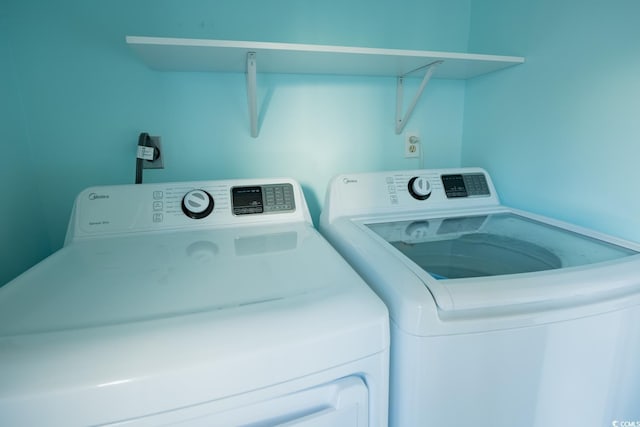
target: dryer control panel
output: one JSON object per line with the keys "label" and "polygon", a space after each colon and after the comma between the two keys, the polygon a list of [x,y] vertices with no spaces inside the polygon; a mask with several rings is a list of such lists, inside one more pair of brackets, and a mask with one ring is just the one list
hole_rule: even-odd
{"label": "dryer control panel", "polygon": [[299,221],[312,222],[300,185],[295,180],[284,178],[280,179],[208,181],[93,187],[85,190],[76,198],[65,244],[75,239],[105,235],[182,228],[211,228],[252,223],[277,223]]}
{"label": "dryer control panel", "polygon": [[231,190],[233,215],[243,215],[295,211],[295,203],[293,191],[293,186],[290,184],[272,184],[270,185],[233,187]]}

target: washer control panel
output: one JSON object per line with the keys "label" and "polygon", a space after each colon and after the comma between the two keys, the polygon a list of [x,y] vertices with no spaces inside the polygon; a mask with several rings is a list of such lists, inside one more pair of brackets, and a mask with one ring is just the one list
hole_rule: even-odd
{"label": "washer control panel", "polygon": [[330,183],[320,221],[330,222],[341,216],[354,216],[384,213],[400,213],[407,214],[413,211],[458,209],[465,208],[476,208],[499,205],[499,199],[489,174],[481,168],[450,168],[442,169],[405,170],[338,175]]}
{"label": "washer control panel", "polygon": [[480,196],[486,196],[490,195],[490,192],[485,175],[482,173],[466,173],[464,174],[445,174],[441,175],[441,178],[445,193],[447,198],[469,197]]}

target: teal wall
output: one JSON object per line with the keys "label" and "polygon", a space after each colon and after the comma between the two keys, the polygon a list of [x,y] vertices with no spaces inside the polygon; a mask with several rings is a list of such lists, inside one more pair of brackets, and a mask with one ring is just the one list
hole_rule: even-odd
{"label": "teal wall", "polygon": [[395,79],[332,76],[258,75],[258,100],[266,105],[259,138],[250,139],[244,74],[156,72],[147,68],[125,44],[125,35],[139,35],[290,42],[522,55],[527,63],[467,81],[433,80],[406,129],[421,133],[425,154],[424,167],[475,165],[489,168],[506,203],[640,241],[640,204],[635,175],[640,154],[640,83],[640,26],[636,25],[640,4],[634,0],[595,2],[500,0],[304,1],[210,0],[151,0],[98,2],[94,0],[4,0],[0,5],[0,168],[3,203],[0,209],[0,284],[61,246],[73,200],[77,192],[90,185],[132,183],[135,147],[139,131],[162,135],[166,169],[144,173],[146,182],[252,177],[293,176],[302,183],[315,220],[319,215],[328,178],[339,172],[419,167],[418,160],[403,158],[403,137],[394,134]]}
{"label": "teal wall", "polygon": [[640,2],[633,0],[593,1],[546,0],[538,1],[512,0],[484,0],[472,2],[472,21],[470,29],[469,51],[522,55],[527,58],[524,65],[468,81],[466,91],[462,159],[463,165],[483,165],[492,173],[504,202],[522,208],[557,217],[640,242],[640,190],[638,186],[640,155]]}
{"label": "teal wall", "polygon": [[0,285],[20,273],[45,256],[50,250],[44,223],[37,183],[29,167],[32,155],[28,142],[22,104],[16,83],[16,72],[12,64],[12,53],[6,28],[7,18],[4,7],[0,4],[0,80],[0,194],[2,198],[0,205]]}
{"label": "teal wall", "polygon": [[[147,182],[253,177],[292,176],[302,182],[314,219],[318,217],[329,177],[340,172],[418,167],[418,160],[403,158],[404,141],[394,131],[396,84],[394,78],[367,78],[316,76],[258,75],[259,102],[268,102],[259,138],[250,139],[244,74],[156,72],[147,68],[125,44],[125,35],[139,35],[309,43],[411,49],[467,51],[471,0],[385,0],[381,1],[219,0],[114,0],[110,1],[82,0],[4,0],[6,44],[0,54],[15,72],[15,77],[0,74],[0,87],[12,93],[0,100],[1,108],[14,117],[6,120],[10,128],[2,131],[2,162],[9,162],[10,185],[3,183],[3,195],[39,193],[29,200],[36,213],[3,212],[3,226],[23,234],[37,218],[39,228],[27,243],[36,257],[17,254],[2,262],[0,282],[61,245],[75,194],[89,185],[133,183],[135,147],[139,131],[162,136],[166,169],[144,173]],[[426,168],[460,164],[465,82],[438,80],[431,83],[406,129],[420,133],[424,144]],[[14,250],[12,239],[2,236],[2,253]],[[420,82],[412,81],[408,92]]]}

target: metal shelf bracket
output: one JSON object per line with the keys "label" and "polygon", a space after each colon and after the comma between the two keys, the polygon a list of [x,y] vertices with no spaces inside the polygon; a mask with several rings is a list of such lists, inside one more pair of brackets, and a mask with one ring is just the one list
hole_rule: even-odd
{"label": "metal shelf bracket", "polygon": [[246,71],[247,93],[248,106],[249,110],[250,130],[251,136],[255,139],[258,135],[258,120],[256,86],[256,56],[255,52],[249,52],[247,55],[247,67]]}
{"label": "metal shelf bracket", "polygon": [[[397,80],[396,129],[396,134],[400,134],[405,127],[420,97],[438,65],[444,62],[443,60],[439,60],[418,68],[398,77]],[[402,114],[404,83],[404,79],[407,75],[426,68],[426,71],[419,88],[404,116]]]}

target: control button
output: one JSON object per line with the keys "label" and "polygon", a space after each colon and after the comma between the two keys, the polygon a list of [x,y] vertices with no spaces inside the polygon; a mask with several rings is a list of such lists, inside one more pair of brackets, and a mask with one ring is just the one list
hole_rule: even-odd
{"label": "control button", "polygon": [[427,178],[422,176],[417,176],[410,179],[408,183],[408,188],[409,192],[415,199],[420,200],[424,200],[428,199],[431,194],[431,186]]}
{"label": "control button", "polygon": [[163,198],[163,192],[161,191],[154,191],[153,194],[153,199],[158,200]]}
{"label": "control button", "polygon": [[463,176],[464,184],[467,190],[469,196],[481,196],[490,194],[486,179],[486,177],[482,174],[465,174]]}
{"label": "control button", "polygon": [[263,186],[264,204],[264,212],[275,213],[283,211],[291,211],[295,210],[295,200],[293,188],[290,184],[270,184],[272,185]]}
{"label": "control button", "polygon": [[206,191],[198,189],[199,190],[193,190],[189,192],[183,197],[182,204],[182,211],[189,217],[195,219],[200,219],[209,215],[212,211],[214,207],[214,201],[211,195]]}
{"label": "control button", "polygon": [[153,221],[154,223],[158,223],[163,221],[163,214],[161,213],[154,213],[153,216]]}
{"label": "control button", "polygon": [[163,202],[161,201],[157,201],[153,202],[153,210],[156,211],[161,211],[163,208]]}

